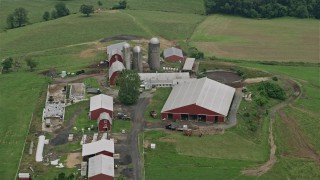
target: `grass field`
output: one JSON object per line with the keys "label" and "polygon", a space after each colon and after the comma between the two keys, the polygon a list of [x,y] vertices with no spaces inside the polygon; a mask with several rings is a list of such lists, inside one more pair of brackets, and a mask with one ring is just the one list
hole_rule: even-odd
{"label": "grass field", "polygon": [[[146,110],[144,114],[144,119],[148,121],[157,121],[161,120],[161,111],[165,103],[168,96],[170,95],[172,88],[157,88],[157,89],[153,95],[153,96],[150,101],[149,105],[148,105]],[[153,119],[150,115],[150,111],[156,111],[157,113],[157,118]]]}
{"label": "grass field", "polygon": [[43,86],[44,78],[40,77],[33,73],[27,72],[17,72],[9,74],[0,75],[0,117],[1,121],[0,130],[0,158],[6,160],[0,162],[0,173],[2,179],[11,179],[14,177],[18,167],[18,165],[24,144],[32,114],[36,102],[39,96],[40,91]]}
{"label": "grass field", "polygon": [[249,19],[238,17],[214,15],[206,18],[197,28],[191,38],[193,44],[208,56],[215,56],[221,58],[241,59],[252,60],[285,61],[292,61],[315,62],[319,62],[319,21],[312,19],[306,20],[290,18],[281,18],[269,20],[263,20]]}

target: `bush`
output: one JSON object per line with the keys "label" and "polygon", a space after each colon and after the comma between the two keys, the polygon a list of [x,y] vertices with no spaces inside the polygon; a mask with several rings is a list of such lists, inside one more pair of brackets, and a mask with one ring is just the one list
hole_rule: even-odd
{"label": "bush", "polygon": [[286,95],[284,90],[277,84],[269,82],[262,82],[258,84],[258,89],[260,93],[260,95],[265,96],[271,98],[282,100],[284,100],[286,99]]}
{"label": "bush", "polygon": [[278,79],[275,75],[274,77],[272,77],[273,82],[274,81],[278,81]]}
{"label": "bush", "polygon": [[193,47],[194,48],[190,48],[189,51],[190,55],[188,55],[192,58],[199,59],[204,59],[204,53],[198,50],[197,48]]}
{"label": "bush", "polygon": [[126,0],[122,0],[118,2],[120,3],[117,5],[115,5],[111,8],[114,9],[126,9],[127,8],[127,4]]}

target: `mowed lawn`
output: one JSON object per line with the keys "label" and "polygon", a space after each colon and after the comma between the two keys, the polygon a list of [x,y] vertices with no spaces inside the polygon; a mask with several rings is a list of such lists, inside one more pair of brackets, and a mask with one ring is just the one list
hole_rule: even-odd
{"label": "mowed lawn", "polygon": [[38,100],[39,95],[40,91],[43,86],[44,82],[44,78],[29,72],[15,72],[13,73],[0,75],[0,119],[1,123],[0,128],[0,159],[3,159],[0,163],[0,169],[1,179],[13,179],[18,168],[18,164],[22,153],[22,149],[24,145],[25,139],[28,132],[29,123],[31,119],[33,110],[35,105]]}
{"label": "mowed lawn", "polygon": [[215,56],[221,58],[241,59],[252,60],[285,61],[314,62],[319,62],[319,21],[314,19],[279,18],[268,20],[260,20],[229,16],[214,15],[206,18],[197,28],[191,38],[194,45],[206,54],[206,56]]}

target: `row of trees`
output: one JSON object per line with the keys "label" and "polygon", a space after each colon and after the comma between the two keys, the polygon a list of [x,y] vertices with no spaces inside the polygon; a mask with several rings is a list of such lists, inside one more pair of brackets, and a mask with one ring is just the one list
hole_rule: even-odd
{"label": "row of trees", "polygon": [[[20,67],[21,69],[21,62],[17,60],[13,60],[12,56],[7,58],[3,59],[1,63],[2,68],[2,72],[6,73],[10,71],[10,69],[14,67],[15,68],[18,70]],[[32,71],[36,68],[38,64],[39,63],[35,61],[35,60],[28,56],[29,57],[25,57],[24,60],[26,63],[26,64],[30,69],[30,71]]]}
{"label": "row of trees", "polygon": [[26,25],[29,21],[28,16],[27,18],[28,12],[23,8],[16,8],[13,13],[9,14],[7,18],[7,22],[8,28],[12,29],[13,28],[20,27]]}
{"label": "row of trees", "polygon": [[213,14],[218,13],[236,15],[253,18],[273,18],[277,17],[290,16],[302,18],[315,18],[320,19],[320,0],[264,0],[266,1],[258,0],[204,0],[207,15],[208,14]]}
{"label": "row of trees", "polygon": [[50,12],[52,13],[49,13],[49,11],[45,11],[43,15],[43,19],[46,21],[50,20],[51,19],[55,19],[66,16],[70,14],[70,10],[66,7],[65,3],[61,2],[60,2],[56,4],[54,8],[56,8]]}

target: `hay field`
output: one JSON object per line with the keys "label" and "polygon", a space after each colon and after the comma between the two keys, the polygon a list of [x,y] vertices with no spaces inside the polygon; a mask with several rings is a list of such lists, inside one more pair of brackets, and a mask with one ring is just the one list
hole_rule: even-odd
{"label": "hay field", "polygon": [[191,38],[193,44],[208,56],[215,56],[220,58],[253,60],[282,61],[309,62],[319,62],[319,21],[312,19],[281,18],[269,20],[260,20],[237,17],[217,15],[210,16],[198,26]]}

